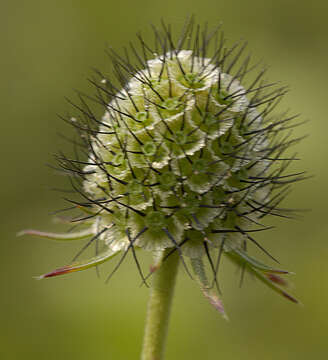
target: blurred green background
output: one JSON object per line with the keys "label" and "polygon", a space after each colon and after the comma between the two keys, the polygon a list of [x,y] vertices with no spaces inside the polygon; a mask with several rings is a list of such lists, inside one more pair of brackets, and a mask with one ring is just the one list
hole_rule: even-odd
{"label": "blurred green background", "polygon": [[[259,239],[278,258],[282,265],[295,272],[293,291],[305,306],[295,306],[248,277],[240,290],[235,269],[225,266],[221,276],[225,304],[231,321],[226,323],[202,297],[196,285],[181,271],[178,281],[168,341],[167,360],[192,359],[324,359],[328,357],[328,286],[327,158],[328,152],[327,138],[328,126],[327,112],[328,4],[326,0],[299,1],[283,0],[216,1],[206,0],[126,1],[2,0],[0,22],[1,51],[0,61],[1,141],[1,239],[0,354],[2,359],[62,359],[119,359],[139,359],[148,290],[142,286],[130,257],[107,286],[92,270],[49,280],[35,281],[32,277],[69,262],[80,246],[56,243],[32,238],[16,238],[15,232],[30,227],[45,230],[60,230],[59,225],[54,224],[49,213],[66,205],[61,195],[50,190],[64,185],[64,179],[44,164],[54,162],[52,155],[59,150],[70,151],[70,147],[56,133],[72,134],[72,130],[56,117],[56,113],[64,113],[69,108],[63,96],[73,96],[73,88],[88,89],[86,78],[91,74],[91,67],[108,70],[108,62],[103,50],[108,42],[117,50],[135,39],[135,33],[141,30],[147,39],[151,21],[157,25],[162,17],[179,29],[188,14],[194,13],[200,22],[208,21],[212,25],[222,20],[229,40],[248,39],[255,58],[271,65],[270,79],[290,84],[292,90],[283,104],[311,121],[296,130],[296,135],[309,134],[309,138],[296,147],[301,159],[297,168],[316,175],[313,179],[296,185],[286,204],[291,207],[311,208],[302,221],[275,221],[278,227]],[[104,279],[108,268],[102,267]]]}

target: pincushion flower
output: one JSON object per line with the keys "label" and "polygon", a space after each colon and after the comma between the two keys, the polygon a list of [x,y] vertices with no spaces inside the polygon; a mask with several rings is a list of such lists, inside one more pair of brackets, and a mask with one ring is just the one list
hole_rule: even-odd
{"label": "pincushion flower", "polygon": [[[216,281],[221,256],[226,257],[282,295],[295,302],[297,301],[282,288],[287,282],[279,276],[288,272],[260,263],[247,252],[247,243],[253,244],[272,257],[254,238],[256,232],[270,229],[261,222],[268,216],[290,217],[290,210],[278,207],[292,183],[303,178],[303,173],[288,173],[288,167],[295,157],[286,154],[288,148],[299,140],[291,137],[295,116],[276,113],[276,107],[287,90],[264,81],[265,69],[256,73],[257,67],[250,64],[249,56],[242,59],[246,44],[227,47],[219,29],[209,32],[206,26],[202,31],[190,21],[186,23],[181,35],[176,42],[169,27],[164,24],[162,30],[154,29],[155,48],[148,44],[138,35],[140,51],[131,45],[130,55],[126,49],[123,57],[110,49],[109,54],[116,79],[112,80],[97,71],[99,78],[91,80],[97,92],[94,98],[80,94],[81,104],[75,105],[78,114],[65,119],[75,127],[83,143],[82,153],[87,157],[83,160],[66,158],[63,154],[57,157],[60,165],[70,176],[73,188],[81,200],[69,200],[83,214],[71,221],[80,225],[80,231],[63,234],[52,234],[29,230],[23,232],[60,240],[88,239],[85,248],[95,241],[98,251],[97,255],[85,261],[77,261],[41,276],[45,278],[81,270],[98,265],[121,253],[120,264],[130,250],[133,254],[139,271],[145,281],[135,250],[141,249],[155,253],[156,261],[151,273],[158,271],[170,257],[175,257],[199,284],[205,295],[218,310],[224,314],[222,302],[212,288]],[[88,103],[90,99],[103,108],[103,116],[98,116]],[[212,279],[207,278],[208,267],[211,271]]]}

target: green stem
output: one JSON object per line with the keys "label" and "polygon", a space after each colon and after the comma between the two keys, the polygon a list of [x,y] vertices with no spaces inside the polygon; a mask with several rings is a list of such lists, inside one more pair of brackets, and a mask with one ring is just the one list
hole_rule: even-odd
{"label": "green stem", "polygon": [[169,252],[169,249],[161,252],[159,257],[157,257],[156,265],[160,266],[155,272],[153,276],[153,281],[148,306],[142,353],[141,360],[162,360],[164,355],[165,345],[171,306],[176,276],[178,270],[179,256],[176,251],[169,256],[163,261]]}

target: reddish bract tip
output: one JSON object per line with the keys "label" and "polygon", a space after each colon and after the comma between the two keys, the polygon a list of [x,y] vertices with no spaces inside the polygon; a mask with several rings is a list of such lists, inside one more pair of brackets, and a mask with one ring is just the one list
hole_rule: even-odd
{"label": "reddish bract tip", "polygon": [[282,295],[291,301],[295,303],[299,304],[299,301],[284,291],[282,291]]}
{"label": "reddish bract tip", "polygon": [[266,273],[268,274],[265,274],[267,278],[271,281],[275,283],[283,286],[287,286],[288,284],[288,282],[286,280],[279,276],[275,274],[271,273]]}
{"label": "reddish bract tip", "polygon": [[229,320],[228,316],[226,315],[222,301],[216,295],[208,293],[207,291],[203,291],[204,295],[209,301],[212,306],[214,306],[215,309],[220,312],[223,317],[227,320]]}
{"label": "reddish bract tip", "polygon": [[67,266],[65,266],[57,269],[56,269],[53,271],[40,276],[41,279],[46,278],[55,277],[55,276],[67,274],[73,272],[77,270]]}

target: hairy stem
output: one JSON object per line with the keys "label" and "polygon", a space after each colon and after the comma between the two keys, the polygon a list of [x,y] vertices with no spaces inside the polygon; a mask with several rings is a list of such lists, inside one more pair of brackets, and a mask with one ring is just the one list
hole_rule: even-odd
{"label": "hairy stem", "polygon": [[165,250],[156,256],[156,266],[160,266],[153,275],[153,281],[148,306],[142,353],[141,360],[162,360],[164,355],[165,345],[171,306],[174,289],[175,281],[178,269],[179,257],[176,251],[165,259],[168,254],[169,250]]}

